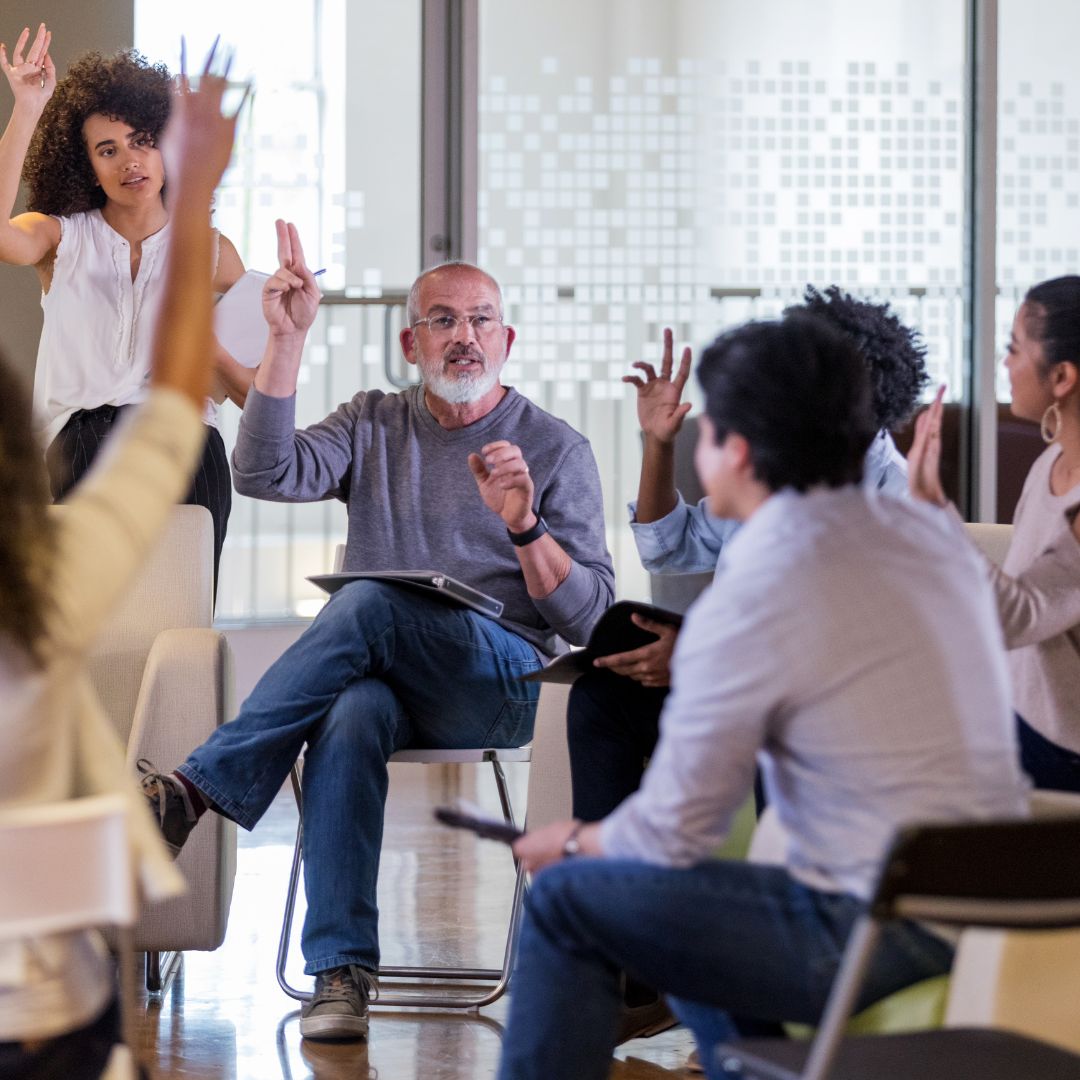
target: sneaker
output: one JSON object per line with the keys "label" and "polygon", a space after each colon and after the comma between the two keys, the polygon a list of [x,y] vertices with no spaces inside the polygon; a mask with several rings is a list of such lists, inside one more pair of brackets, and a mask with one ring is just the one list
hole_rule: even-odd
{"label": "sneaker", "polygon": [[160,831],[166,845],[175,860],[198,819],[187,790],[174,776],[158,772],[153,764],[146,759],[138,759],[137,768],[142,777],[141,788],[159,825]]}
{"label": "sneaker", "polygon": [[326,970],[317,974],[313,998],[301,1009],[300,1032],[303,1037],[314,1039],[364,1039],[368,1032],[368,1001],[376,985],[373,975],[357,965],[351,964]]}

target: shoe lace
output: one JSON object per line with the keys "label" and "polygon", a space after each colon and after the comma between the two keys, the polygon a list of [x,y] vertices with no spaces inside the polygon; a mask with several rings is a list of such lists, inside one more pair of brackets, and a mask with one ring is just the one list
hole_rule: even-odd
{"label": "shoe lace", "polygon": [[316,996],[320,1001],[343,1000],[357,994],[364,1000],[372,1000],[378,997],[374,979],[366,970],[357,965],[346,965],[324,972],[320,977]]}
{"label": "shoe lace", "polygon": [[136,761],[136,767],[141,777],[141,787],[143,792],[152,802],[160,824],[164,825],[168,800],[170,793],[180,798],[188,823],[198,820],[191,799],[186,789],[169,775],[161,773],[149,759],[141,758]]}
{"label": "shoe lace", "polygon": [[141,776],[141,789],[151,802],[159,820],[163,825],[165,816],[165,807],[167,795],[163,776],[148,759],[141,758],[136,761],[136,767]]}

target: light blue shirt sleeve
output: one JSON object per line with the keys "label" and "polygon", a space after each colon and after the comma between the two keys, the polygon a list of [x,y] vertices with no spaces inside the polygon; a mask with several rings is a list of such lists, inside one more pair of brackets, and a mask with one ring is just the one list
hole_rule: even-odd
{"label": "light blue shirt sleeve", "polygon": [[654,522],[642,523],[636,520],[636,501],[629,504],[631,530],[643,565],[651,574],[694,574],[714,571],[722,548],[737,531],[740,522],[716,517],[709,513],[704,498],[691,507],[677,492],[677,504],[670,513]]}
{"label": "light blue shirt sleeve", "polygon": [[876,436],[867,452],[864,462],[864,486],[868,489],[877,491],[898,498],[909,498],[907,462],[896,446],[889,432],[882,430]]}

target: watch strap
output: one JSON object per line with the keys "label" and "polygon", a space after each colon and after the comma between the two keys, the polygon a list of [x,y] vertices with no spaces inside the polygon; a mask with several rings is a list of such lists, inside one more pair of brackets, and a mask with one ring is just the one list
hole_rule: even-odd
{"label": "watch strap", "polygon": [[545,534],[549,531],[547,524],[541,516],[537,515],[537,521],[531,528],[523,532],[516,533],[507,529],[507,534],[511,542],[514,546],[521,547],[526,546]]}

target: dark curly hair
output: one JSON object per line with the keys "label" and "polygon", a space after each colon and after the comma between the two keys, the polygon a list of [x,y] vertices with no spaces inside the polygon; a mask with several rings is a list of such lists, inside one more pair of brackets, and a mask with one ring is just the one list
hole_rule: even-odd
{"label": "dark curly hair", "polygon": [[703,353],[696,373],[705,395],[705,411],[714,426],[717,445],[734,431],[748,440],[755,477],[773,492],[790,487],[802,493],[819,484],[833,488],[861,481],[864,457],[876,431],[866,366],[851,337],[826,321],[797,308],[778,322],[751,322],[719,336]]}
{"label": "dark curly hair", "polygon": [[50,499],[41,448],[32,430],[30,394],[23,382],[0,356],[0,490],[5,491],[3,512],[0,516],[0,637],[20,647],[36,667],[44,662],[44,645],[49,607],[47,585],[50,579],[54,552],[54,531],[47,509]]}
{"label": "dark curly hair", "polygon": [[835,285],[830,286],[822,293],[809,284],[804,292],[804,303],[787,309],[786,314],[805,311],[822,318],[841,331],[851,336],[869,372],[874,413],[880,429],[892,430],[909,421],[919,403],[920,396],[930,379],[925,365],[926,349],[919,333],[904,325],[885,303],[878,304],[855,298]]}
{"label": "dark curly hair", "polygon": [[164,65],[152,65],[135,50],[124,50],[108,58],[96,52],[86,54],[73,63],[48,102],[37,125],[24,164],[22,177],[28,188],[27,209],[45,214],[69,215],[105,206],[106,195],[95,179],[82,129],[87,117],[99,112],[157,140],[169,116],[172,96],[172,78]]}

